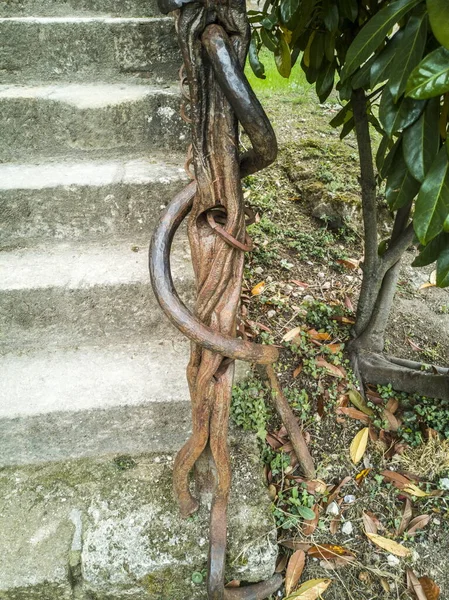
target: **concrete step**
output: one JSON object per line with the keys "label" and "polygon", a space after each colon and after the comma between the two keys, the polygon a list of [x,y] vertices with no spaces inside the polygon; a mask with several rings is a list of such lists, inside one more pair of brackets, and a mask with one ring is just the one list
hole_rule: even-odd
{"label": "concrete step", "polygon": [[175,148],[182,152],[186,143],[187,128],[179,116],[179,93],[177,87],[159,87],[131,82],[109,84],[75,84],[34,86],[0,85],[0,162],[27,162],[58,156],[83,158],[94,152],[106,151],[137,152],[148,154],[150,150]]}
{"label": "concrete step", "polygon": [[157,341],[50,350],[46,349],[5,355],[0,358],[2,381],[0,393],[0,430],[1,434],[0,465],[32,463],[117,453],[138,454],[147,451],[176,451],[186,440],[190,431],[189,399],[185,371],[189,355],[189,343],[178,336],[176,340]]}
{"label": "concrete step", "polygon": [[[161,311],[151,289],[148,267],[149,233],[147,239],[136,238],[119,241],[76,242],[18,248],[0,253],[0,352],[5,353],[15,349],[69,347],[80,344],[101,344],[137,340],[154,340],[161,336],[173,337],[174,330]],[[172,255],[172,271],[176,287],[187,303],[191,302],[193,291],[193,274],[190,262],[187,240],[181,237],[175,246]]]}
{"label": "concrete step", "polygon": [[0,17],[41,16],[93,16],[146,17],[161,16],[155,0],[7,0],[0,3]]}
{"label": "concrete step", "polygon": [[33,164],[0,164],[0,248],[19,244],[29,245],[35,240],[74,239],[103,236],[116,236],[148,235],[153,228],[161,210],[185,184],[187,179],[182,164],[183,158],[175,156],[160,156],[154,153],[151,159],[140,156],[133,156],[81,161],[50,161]]}
{"label": "concrete step", "polygon": [[[156,455],[149,453],[138,457],[122,456],[98,457],[88,460],[60,462],[36,466],[12,467],[0,471],[0,496],[3,502],[0,517],[0,597],[5,600],[93,600],[207,600],[205,584],[193,584],[191,575],[206,568],[208,525],[207,497],[203,496],[202,506],[197,517],[181,520],[172,491],[173,454]],[[273,573],[277,554],[276,533],[270,509],[270,502],[264,487],[255,439],[246,433],[232,438],[231,451],[234,474],[229,510],[229,534],[226,579],[263,580]]]}
{"label": "concrete step", "polygon": [[137,73],[156,82],[167,81],[176,81],[181,59],[174,28],[173,19],[165,17],[149,18],[69,17],[27,17],[0,18],[0,71],[2,81],[47,81],[57,80],[104,81],[124,73]]}

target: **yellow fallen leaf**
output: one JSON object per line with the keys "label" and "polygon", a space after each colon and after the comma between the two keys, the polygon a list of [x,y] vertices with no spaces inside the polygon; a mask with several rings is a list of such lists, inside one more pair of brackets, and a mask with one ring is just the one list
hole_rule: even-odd
{"label": "yellow fallen leaf", "polygon": [[409,484],[403,488],[403,492],[404,491],[416,497],[428,497],[430,494],[422,490],[417,486],[411,483]]}
{"label": "yellow fallen leaf", "polygon": [[348,396],[352,404],[358,408],[362,412],[368,416],[374,416],[374,411],[369,407],[364,399],[358,391],[351,389],[348,392]]}
{"label": "yellow fallen leaf", "polygon": [[265,283],[266,282],[262,281],[252,288],[251,293],[254,296],[260,295],[263,291],[265,287]]}
{"label": "yellow fallen leaf", "polygon": [[351,444],[350,449],[350,454],[352,461],[356,464],[361,460],[366,450],[368,441],[369,433],[369,427],[365,427],[357,433]]}
{"label": "yellow fallen leaf", "polygon": [[411,555],[411,551],[407,548],[396,542],[392,540],[373,533],[365,532],[367,537],[375,544],[379,547],[397,556],[402,557],[407,557]]}
{"label": "yellow fallen leaf", "polygon": [[291,600],[295,599],[302,600],[316,600],[321,597],[322,593],[326,591],[329,586],[333,581],[330,579],[316,579],[310,580],[301,585],[292,595],[288,596],[285,600]]}

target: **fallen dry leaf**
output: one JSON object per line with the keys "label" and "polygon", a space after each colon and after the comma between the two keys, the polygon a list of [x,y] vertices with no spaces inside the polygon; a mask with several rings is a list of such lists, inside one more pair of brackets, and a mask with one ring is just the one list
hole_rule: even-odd
{"label": "fallen dry leaf", "polygon": [[429,515],[423,514],[425,515],[420,515],[416,517],[412,520],[410,522],[407,531],[408,534],[411,534],[426,527],[430,520],[430,515]]}
{"label": "fallen dry leaf", "polygon": [[362,459],[367,447],[369,432],[369,428],[365,427],[357,433],[351,444],[350,449],[350,455],[352,460],[355,465]]}
{"label": "fallen dry leaf", "polygon": [[422,490],[417,486],[414,484],[410,483],[404,487],[403,491],[412,495],[416,497],[426,497],[430,496],[430,494]]}
{"label": "fallen dry leaf", "polygon": [[354,406],[359,410],[368,416],[374,416],[374,411],[369,407],[364,399],[358,391],[354,390],[349,390],[348,395],[349,399]]}
{"label": "fallen dry leaf", "polygon": [[433,287],[435,287],[435,284],[430,282],[426,282],[428,283],[424,283],[417,289],[421,290]]}
{"label": "fallen dry leaf", "polygon": [[340,369],[340,368],[328,362],[322,357],[320,356],[315,359],[315,363],[318,368],[323,368],[327,371],[329,375],[340,378],[344,377],[344,375]]}
{"label": "fallen dry leaf", "polygon": [[303,365],[301,362],[296,368],[293,373],[293,377],[296,378],[297,378],[302,371],[303,369]]}
{"label": "fallen dry leaf", "polygon": [[361,411],[357,409],[350,407],[341,407],[336,409],[337,414],[343,414],[353,419],[362,421],[363,423],[368,424],[371,422],[371,418]]}
{"label": "fallen dry leaf", "polygon": [[240,587],[240,581],[238,580],[233,580],[228,583],[227,583],[225,587],[228,588],[236,588]]}
{"label": "fallen dry leaf", "polygon": [[342,324],[353,325],[355,324],[355,319],[350,318],[342,316],[334,316],[336,317],[331,317],[331,320],[334,320],[338,322],[341,322]]}
{"label": "fallen dry leaf", "polygon": [[343,547],[338,545],[326,544],[319,544],[311,547],[308,551],[308,555],[312,557],[316,557],[326,559],[333,559],[337,557],[354,556],[351,551]]}
{"label": "fallen dry leaf", "polygon": [[406,572],[407,582],[407,587],[409,591],[413,592],[417,600],[427,600],[427,596],[424,591],[423,587],[418,578],[412,570],[409,567]]}
{"label": "fallen dry leaf", "polygon": [[282,341],[287,342],[292,340],[300,334],[303,328],[299,326],[298,326],[289,331],[283,336]]}
{"label": "fallen dry leaf", "polygon": [[407,337],[407,341],[411,347],[414,351],[421,352],[422,350],[422,348],[415,343],[411,338]]}
{"label": "fallen dry leaf", "polygon": [[311,544],[301,541],[294,539],[286,539],[284,540],[280,540],[278,543],[284,547],[294,551],[298,550],[302,550],[306,552],[310,549],[311,545]]}
{"label": "fallen dry leaf", "polygon": [[286,554],[282,554],[284,555],[279,555],[275,570],[276,573],[282,573],[285,569],[289,560],[289,556]]}
{"label": "fallen dry leaf", "polygon": [[310,580],[301,585],[292,595],[288,596],[285,600],[291,600],[295,599],[302,600],[316,600],[321,597],[323,593],[327,590],[332,581],[331,579],[323,579],[316,579]]}
{"label": "fallen dry leaf", "polygon": [[395,414],[399,406],[399,401],[395,398],[390,398],[385,407],[385,408],[393,414]]}
{"label": "fallen dry leaf", "polygon": [[341,524],[341,515],[339,515],[339,516],[332,519],[330,523],[329,529],[331,534],[334,535],[339,531]]}
{"label": "fallen dry leaf", "polygon": [[355,476],[355,480],[358,485],[360,486],[366,478],[369,473],[370,473],[371,469],[372,468],[366,468],[361,471]]}
{"label": "fallen dry leaf", "polygon": [[397,531],[397,535],[400,536],[404,533],[409,524],[412,517],[412,504],[409,498],[405,498],[403,511],[400,524]]}
{"label": "fallen dry leaf", "polygon": [[380,473],[383,477],[387,479],[392,483],[398,488],[402,490],[411,483],[410,479],[399,473],[393,471],[385,470]]}
{"label": "fallen dry leaf", "polygon": [[388,422],[388,429],[386,426],[386,430],[392,431],[395,432],[399,429],[400,424],[398,420],[395,416],[395,415],[385,408],[383,412],[384,417],[385,417]]}
{"label": "fallen dry leaf", "polygon": [[440,588],[433,580],[426,576],[425,576],[418,579],[426,595],[427,600],[438,600],[440,597]]}
{"label": "fallen dry leaf", "polygon": [[381,577],[380,580],[382,587],[387,594],[389,594],[391,593],[391,589],[389,584],[387,580],[386,579]]}
{"label": "fallen dry leaf", "polygon": [[353,270],[358,269],[360,264],[360,260],[354,259],[337,259],[336,262],[341,265],[344,266],[349,269]]}
{"label": "fallen dry leaf", "polygon": [[304,569],[306,557],[304,550],[296,550],[292,555],[289,560],[286,572],[285,581],[285,594],[288,596],[296,587],[299,581]]}
{"label": "fallen dry leaf", "polygon": [[364,529],[366,534],[370,533],[373,534],[377,534],[378,530],[378,527],[376,522],[368,513],[364,512],[362,516],[362,518]]}
{"label": "fallen dry leaf", "polygon": [[332,353],[332,354],[336,354],[340,352],[342,350],[343,344],[335,343],[331,344],[329,344],[324,347]]}
{"label": "fallen dry leaf", "polygon": [[352,479],[351,476],[346,476],[340,483],[333,488],[332,488],[328,497],[326,501],[326,505],[330,504],[336,499],[340,492],[343,487]]}
{"label": "fallen dry leaf", "polygon": [[307,332],[308,336],[313,339],[317,340],[328,341],[332,339],[331,335],[327,333],[322,333],[318,332],[314,329],[309,329]]}
{"label": "fallen dry leaf", "polygon": [[377,534],[366,532],[366,536],[376,545],[381,548],[397,556],[402,557],[406,557],[411,555],[411,551],[405,547],[398,543],[390,539],[384,537]]}
{"label": "fallen dry leaf", "polygon": [[266,285],[264,281],[261,281],[261,282],[254,286],[251,291],[251,295],[254,296],[260,295],[263,292]]}

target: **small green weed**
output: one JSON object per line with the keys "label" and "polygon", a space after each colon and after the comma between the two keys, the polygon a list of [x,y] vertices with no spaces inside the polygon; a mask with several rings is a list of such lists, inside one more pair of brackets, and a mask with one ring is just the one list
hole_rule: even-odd
{"label": "small green weed", "polygon": [[265,401],[266,390],[262,382],[254,378],[250,378],[233,387],[232,393],[231,412],[231,417],[234,423],[242,428],[246,431],[254,431],[261,440],[265,440],[267,432],[266,429],[269,413]]}

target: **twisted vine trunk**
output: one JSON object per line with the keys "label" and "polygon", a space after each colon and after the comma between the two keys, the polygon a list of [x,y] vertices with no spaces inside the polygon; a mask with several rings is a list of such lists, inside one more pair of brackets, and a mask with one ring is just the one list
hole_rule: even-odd
{"label": "twisted vine trunk", "polygon": [[[277,348],[250,343],[236,338],[236,321],[240,298],[245,251],[250,249],[246,233],[243,195],[240,180],[241,176],[256,172],[274,161],[277,151],[276,138],[267,117],[245,78],[243,71],[249,40],[249,28],[244,0],[204,5],[183,0],[160,0],[160,6],[164,13],[176,9],[177,29],[189,88],[190,116],[192,127],[192,161],[194,168],[194,181],[171,201],[154,233],[150,250],[150,267],[153,289],[162,308],[177,327],[192,340],[187,376],[191,396],[193,434],[176,457],[174,468],[174,486],[182,514],[188,516],[198,509],[198,502],[189,490],[189,473],[205,450],[211,455],[216,475],[211,510],[208,581],[208,600],[259,600],[273,594],[283,580],[278,574],[263,583],[237,589],[225,589],[224,582],[227,523],[226,515],[231,479],[227,434],[235,358],[265,365],[274,391],[273,402],[283,420],[306,477],[314,478],[315,468],[300,427],[280,388],[273,366],[279,356]],[[176,293],[170,273],[170,250],[175,231],[189,212],[188,232],[196,281],[197,298],[193,315],[182,303]],[[240,120],[254,147],[243,155],[239,155],[238,124]]]}

